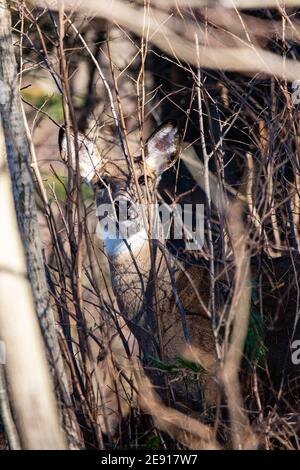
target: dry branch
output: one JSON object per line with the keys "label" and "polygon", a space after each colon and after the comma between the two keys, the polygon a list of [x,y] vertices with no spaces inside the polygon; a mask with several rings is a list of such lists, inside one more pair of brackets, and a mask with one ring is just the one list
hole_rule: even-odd
{"label": "dry branch", "polygon": [[[195,52],[195,44],[176,33],[172,27],[172,17],[167,22],[163,16],[153,8],[150,15],[146,14],[146,22],[143,8],[128,5],[118,0],[110,1],[89,0],[84,2],[73,0],[64,0],[65,9],[75,10],[93,16],[98,16],[123,27],[142,37],[146,29],[151,43],[178,61],[184,61],[196,67],[199,65],[205,68],[220,70],[235,71],[254,74],[262,73],[291,81],[298,80],[300,75],[300,63],[287,58],[284,63],[278,55],[258,47],[254,49],[251,43],[248,47],[216,48],[199,45],[199,60]],[[59,2],[52,0],[48,0],[46,4],[53,10],[57,10]],[[31,0],[36,5],[45,7],[45,2],[39,0]]]}

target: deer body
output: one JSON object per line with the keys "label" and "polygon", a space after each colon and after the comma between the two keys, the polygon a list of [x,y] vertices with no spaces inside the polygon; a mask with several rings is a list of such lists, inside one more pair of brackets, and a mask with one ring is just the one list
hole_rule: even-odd
{"label": "deer body", "polygon": [[[85,139],[79,146],[79,165],[82,176],[90,182],[96,195],[97,204],[112,204],[116,209],[121,200],[129,204],[127,227],[129,236],[124,238],[113,238],[109,232],[102,229],[100,234],[110,266],[112,287],[117,300],[120,312],[124,315],[139,344],[146,362],[151,358],[155,357],[167,363],[173,363],[179,357],[183,355],[188,344],[188,340],[201,351],[204,368],[211,369],[215,361],[215,349],[209,317],[203,308],[209,302],[208,274],[200,266],[187,265],[180,269],[165,250],[160,249],[159,244],[149,243],[149,227],[145,227],[144,220],[137,205],[138,195],[131,169],[125,158],[117,160],[105,160],[100,157],[90,142]],[[145,197],[145,178],[155,203],[158,182],[162,173],[178,158],[181,142],[179,130],[174,122],[168,121],[159,128],[155,132],[148,140],[145,147],[145,163],[140,157],[135,160],[136,177],[139,182],[142,196]],[[176,386],[176,394],[181,399],[183,387]],[[62,138],[60,148],[66,152],[66,144]],[[198,384],[193,399],[199,401]],[[202,307],[199,302],[199,296],[203,301]]]}
{"label": "deer body", "polygon": [[[172,283],[170,277],[169,268],[173,269],[167,263],[164,254],[156,249],[154,270],[156,278],[155,282],[152,275],[153,269],[151,262],[150,248],[148,238],[142,242],[137,238],[132,244],[128,239],[130,250],[124,245],[124,252],[118,252],[109,258],[111,269],[112,285],[122,312],[127,312],[129,322],[137,337],[143,338],[141,346],[144,352],[155,356],[159,354],[169,362],[173,361],[184,352],[187,345],[183,330],[182,319],[175,302]],[[207,338],[209,337],[210,323],[204,312],[199,311],[199,304],[196,300],[193,289],[184,273],[177,268],[174,278],[179,297],[185,311],[192,312],[187,318],[187,328],[193,344],[199,348],[207,348]],[[193,276],[194,286],[207,303],[207,287],[203,278],[204,272],[198,268],[188,268],[188,274]],[[159,345],[159,328],[163,343]]]}

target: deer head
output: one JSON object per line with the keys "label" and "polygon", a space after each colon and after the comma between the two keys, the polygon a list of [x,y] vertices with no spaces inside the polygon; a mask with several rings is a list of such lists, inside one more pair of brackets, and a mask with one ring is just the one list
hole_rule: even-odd
{"label": "deer head", "polygon": [[[140,208],[141,200],[145,199],[146,193],[146,183],[151,196],[155,195],[158,183],[163,173],[174,164],[179,154],[182,140],[181,134],[175,121],[169,120],[158,127],[148,139],[144,148],[144,160],[140,154],[134,157],[133,169],[127,157],[117,158],[102,158],[99,154],[95,143],[82,135],[78,134],[78,148],[79,168],[81,175],[92,187],[96,195],[97,203],[104,207],[108,205],[112,208],[113,218],[117,219],[120,208],[120,203],[125,203],[127,214],[127,223],[131,228],[130,235],[132,241],[143,240],[147,237]],[[117,254],[124,245],[111,240],[111,233],[102,232],[101,237],[106,241],[105,246],[110,255]],[[65,133],[61,130],[59,138],[60,151],[64,159],[68,151]],[[70,158],[72,166],[75,170],[75,147],[73,139],[70,143]],[[99,212],[100,220],[105,214]],[[139,191],[137,187],[136,182],[138,183]]]}

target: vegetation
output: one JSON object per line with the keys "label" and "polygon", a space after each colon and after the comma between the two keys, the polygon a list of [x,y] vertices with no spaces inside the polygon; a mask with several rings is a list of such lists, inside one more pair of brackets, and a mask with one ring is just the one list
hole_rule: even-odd
{"label": "vegetation", "polygon": [[[300,20],[297,2],[254,1],[217,2],[186,0],[84,1],[74,10],[72,0],[56,2],[0,0],[0,163],[7,169],[0,176],[0,249],[0,338],[13,353],[13,365],[0,364],[1,448],[140,449],[299,449],[299,389],[300,361],[295,353],[300,335],[299,313],[300,249],[300,185],[299,146]],[[149,137],[165,120],[182,134],[179,158],[170,163],[159,182],[157,199],[171,207],[175,203],[204,205],[204,243],[198,251],[189,252],[182,241],[175,240],[149,245],[153,270],[148,273],[153,291],[151,307],[155,320],[150,329],[142,318],[147,305],[144,285],[137,288],[132,305],[142,292],[143,312],[135,317],[125,307],[125,297],[133,285],[124,288],[124,303],[111,280],[112,263],[99,237],[96,203],[112,181],[102,181],[101,163],[125,161],[136,192],[145,190],[150,201],[157,188],[151,185],[152,172],[139,174],[148,157]],[[158,301],[162,289],[153,259],[156,250],[166,262],[174,309],[168,313],[178,316],[186,346],[179,351],[172,347],[179,335],[165,332],[160,322],[164,304]],[[90,183],[80,175],[82,152],[92,147],[101,164]],[[200,316],[209,326],[209,338],[202,349],[192,341]],[[28,338],[16,324],[20,308],[15,289],[27,298],[20,321],[28,323]],[[7,253],[5,238],[9,237],[19,262],[15,267]],[[30,392],[36,396],[36,406],[25,412]],[[158,344],[156,353],[144,344]],[[12,349],[14,337],[23,345]],[[11,316],[7,311],[7,302],[11,303]],[[59,144],[59,132],[66,142]],[[25,350],[29,361],[21,360]],[[197,304],[191,302],[196,290]]]}

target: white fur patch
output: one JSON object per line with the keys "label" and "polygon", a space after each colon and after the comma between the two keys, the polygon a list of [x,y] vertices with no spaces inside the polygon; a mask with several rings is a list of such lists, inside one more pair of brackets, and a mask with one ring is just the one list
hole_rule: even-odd
{"label": "white fur patch", "polygon": [[104,249],[106,253],[109,257],[113,257],[123,255],[129,255],[130,251],[128,245],[130,246],[132,253],[136,253],[141,248],[144,243],[148,238],[146,230],[142,228],[142,230],[132,235],[127,239],[127,244],[124,239],[116,238],[110,238],[109,232],[102,232],[101,237],[104,243]]}
{"label": "white fur patch", "polygon": [[[80,134],[78,135],[79,155],[79,165],[80,175],[87,181],[85,182],[90,182],[94,175],[95,175],[95,171],[100,162],[100,156],[96,146],[92,141]],[[71,139],[71,160],[72,168],[76,169],[75,148],[74,141],[75,140]],[[67,152],[67,147],[66,136],[64,136],[62,142],[62,148],[66,154]]]}

